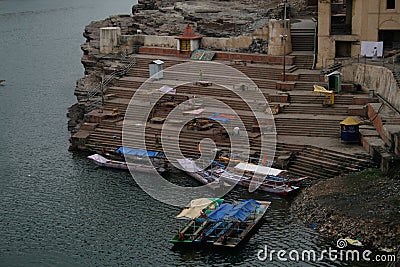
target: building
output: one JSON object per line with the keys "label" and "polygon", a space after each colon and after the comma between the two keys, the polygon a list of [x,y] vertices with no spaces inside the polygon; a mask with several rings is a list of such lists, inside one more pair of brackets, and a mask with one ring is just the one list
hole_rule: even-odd
{"label": "building", "polygon": [[384,41],[384,50],[400,49],[400,0],[318,0],[318,67],[326,67],[334,62],[334,59],[340,57],[356,57],[360,54],[362,41]]}

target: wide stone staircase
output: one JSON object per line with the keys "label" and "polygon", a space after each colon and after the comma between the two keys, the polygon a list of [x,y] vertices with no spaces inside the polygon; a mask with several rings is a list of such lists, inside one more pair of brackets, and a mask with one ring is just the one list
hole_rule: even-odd
{"label": "wide stone staircase", "polygon": [[[323,96],[312,94],[312,85],[321,84],[319,73],[310,71],[299,74],[299,78],[295,83],[294,91],[278,92],[276,83],[281,79],[282,67],[274,65],[258,64],[237,65],[227,62],[222,62],[235,68],[248,76],[255,82],[266,97],[283,93],[288,95],[288,100],[282,102],[274,100],[270,105],[279,104],[283,107],[280,114],[275,116],[275,126],[278,136],[298,136],[326,138],[336,139],[339,143],[339,122],[348,116],[348,106],[353,105],[353,95],[345,94],[336,96],[336,105],[329,108],[322,107]],[[127,72],[125,76],[118,79],[107,88],[105,104],[102,108],[103,112],[118,110],[119,116],[103,119],[99,122],[89,122],[97,127],[87,136],[85,146],[92,151],[112,151],[122,145],[122,126],[124,115],[126,121],[135,121],[140,114],[140,108],[131,110],[130,114],[124,114],[130,100],[136,91],[149,76],[148,64],[152,61],[148,56],[137,55],[135,66]],[[294,175],[305,175],[315,178],[327,178],[346,172],[356,171],[373,165],[366,154],[355,155],[317,147],[319,145],[278,143],[275,158],[288,153],[296,154],[288,166],[288,170]],[[255,128],[254,116],[251,112],[248,105],[233,92],[214,85],[206,87],[187,84],[177,87],[177,93],[174,97],[177,103],[190,99],[194,94],[198,97],[205,96],[211,96],[228,104],[232,109],[236,111],[250,134],[249,140],[252,151],[257,151],[260,147],[260,133]],[[190,131],[184,128],[179,137],[180,149],[184,155],[194,157],[198,156],[198,142],[205,138],[213,138],[220,148],[230,148],[230,140],[223,136],[215,129],[204,131]],[[160,150],[160,146],[156,144],[155,139],[161,135],[161,126],[148,122],[145,135],[147,149]],[[163,133],[166,137],[161,145],[167,147],[174,144],[177,137],[173,135],[174,130],[166,128]],[[176,58],[163,57],[164,69],[177,64],[187,62],[187,60]],[[142,138],[144,133],[131,131],[124,133],[133,140]],[[165,108],[157,110],[154,115],[161,116],[169,111]],[[294,73],[298,71],[296,66],[288,66],[288,73]],[[209,117],[213,112],[212,108],[204,112],[203,117]],[[251,91],[247,91],[250,101],[258,101],[251,98]],[[217,76],[223,74],[215,72]],[[227,79],[221,76],[221,80]]]}

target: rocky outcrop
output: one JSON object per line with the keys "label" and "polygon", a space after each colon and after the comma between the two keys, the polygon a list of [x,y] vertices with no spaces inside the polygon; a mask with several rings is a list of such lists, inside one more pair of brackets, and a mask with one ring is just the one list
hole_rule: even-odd
{"label": "rocky outcrop", "polygon": [[345,177],[338,177],[319,182],[319,183],[307,189],[302,191],[301,195],[296,199],[291,208],[293,212],[308,226],[312,225],[319,232],[327,237],[359,239],[364,244],[374,248],[400,248],[400,230],[400,210],[398,204],[400,200],[398,192],[400,185],[398,174],[399,167],[392,173],[398,176],[385,176],[378,171],[374,171],[368,170],[361,173],[352,175]]}

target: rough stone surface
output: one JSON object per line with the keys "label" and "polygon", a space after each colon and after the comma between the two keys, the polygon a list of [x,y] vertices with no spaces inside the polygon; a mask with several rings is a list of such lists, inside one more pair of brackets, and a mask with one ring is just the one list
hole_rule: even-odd
{"label": "rough stone surface", "polygon": [[307,189],[302,191],[301,195],[297,198],[291,208],[294,213],[303,221],[308,225],[316,225],[315,229],[324,235],[330,237],[360,239],[362,243],[368,246],[379,249],[386,248],[399,248],[400,244],[400,225],[399,221],[400,217],[400,197],[398,193],[400,187],[399,172],[400,168],[398,165],[389,175],[385,176],[378,171],[374,171],[368,170],[356,175],[351,175],[347,177],[338,177],[323,181]]}

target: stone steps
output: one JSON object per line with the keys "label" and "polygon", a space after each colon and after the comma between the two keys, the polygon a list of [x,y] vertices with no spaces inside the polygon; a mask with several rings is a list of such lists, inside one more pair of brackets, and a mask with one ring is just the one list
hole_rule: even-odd
{"label": "stone steps", "polygon": [[[295,104],[322,104],[323,100],[327,98],[326,97],[322,95],[316,94],[311,93],[308,95],[302,95],[290,94],[290,103]],[[353,95],[335,95],[335,104],[340,105],[352,105],[353,97]]]}
{"label": "stone steps", "polygon": [[289,118],[275,118],[275,124],[278,135],[306,136],[333,137],[338,137],[339,133],[339,124],[340,120],[327,120],[311,119]]}
{"label": "stone steps", "polygon": [[294,63],[298,68],[303,69],[312,69],[313,65],[313,59],[314,59],[313,55],[296,55],[295,58]]}
{"label": "stone steps", "polygon": [[323,107],[320,105],[285,105],[283,109],[283,113],[288,114],[305,114],[326,115],[340,115],[344,116],[348,115],[348,107],[346,106],[342,106],[336,105],[333,107]]}

